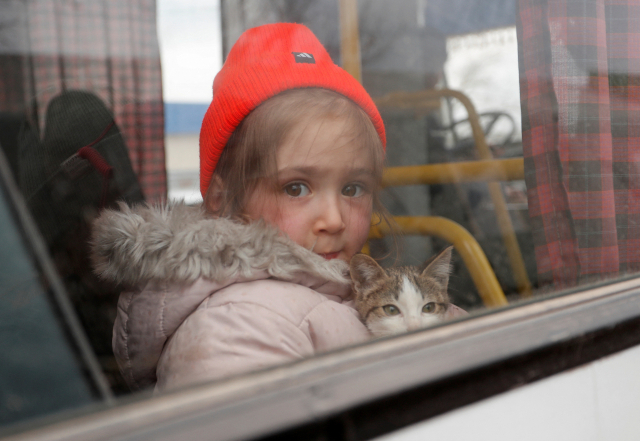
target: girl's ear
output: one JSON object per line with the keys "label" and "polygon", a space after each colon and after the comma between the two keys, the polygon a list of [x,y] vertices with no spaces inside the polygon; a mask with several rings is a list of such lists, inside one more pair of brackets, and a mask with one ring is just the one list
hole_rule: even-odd
{"label": "girl's ear", "polygon": [[221,209],[224,202],[224,184],[220,176],[214,173],[212,176],[211,181],[204,200],[206,212],[218,214]]}

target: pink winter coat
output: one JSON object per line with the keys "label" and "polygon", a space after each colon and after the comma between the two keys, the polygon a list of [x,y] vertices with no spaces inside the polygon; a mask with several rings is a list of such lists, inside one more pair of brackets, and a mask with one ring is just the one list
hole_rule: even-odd
{"label": "pink winter coat", "polygon": [[[294,243],[263,223],[241,224],[225,219],[210,219],[200,208],[176,205],[169,209],[151,208],[142,206],[132,209],[122,206],[120,211],[105,211],[94,225],[92,258],[96,270],[104,279],[129,287],[120,297],[113,336],[113,350],[124,378],[133,390],[155,386],[160,390],[251,371],[367,340],[370,335],[352,306],[350,284],[345,275],[348,265],[338,260],[328,261]],[[459,315],[459,308],[454,307],[451,316]]]}

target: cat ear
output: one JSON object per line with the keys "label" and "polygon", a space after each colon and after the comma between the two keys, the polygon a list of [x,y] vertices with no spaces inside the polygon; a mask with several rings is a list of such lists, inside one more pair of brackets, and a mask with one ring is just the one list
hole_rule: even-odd
{"label": "cat ear", "polygon": [[421,277],[427,277],[439,283],[443,288],[447,288],[451,268],[450,263],[453,246],[450,246],[443,251],[434,258],[431,259],[431,261],[424,270],[421,275]]}
{"label": "cat ear", "polygon": [[350,275],[354,285],[354,290],[357,292],[365,291],[377,281],[387,276],[385,270],[371,257],[365,254],[355,254],[350,261]]}

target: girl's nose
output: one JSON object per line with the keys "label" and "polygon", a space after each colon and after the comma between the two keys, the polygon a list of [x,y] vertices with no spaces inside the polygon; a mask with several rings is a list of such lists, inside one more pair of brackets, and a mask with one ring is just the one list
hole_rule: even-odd
{"label": "girl's nose", "polygon": [[319,207],[317,207],[318,211],[317,218],[314,227],[314,234],[324,233],[335,234],[345,229],[346,225],[344,221],[344,217],[340,206],[340,202],[337,198],[327,197]]}

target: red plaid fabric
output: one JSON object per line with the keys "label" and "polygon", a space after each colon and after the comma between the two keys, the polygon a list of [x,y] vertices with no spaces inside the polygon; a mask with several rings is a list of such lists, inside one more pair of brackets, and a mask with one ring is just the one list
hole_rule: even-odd
{"label": "red plaid fabric", "polygon": [[46,108],[51,99],[64,90],[81,89],[93,92],[102,99],[113,112],[117,123],[125,139],[133,166],[147,200],[152,202],[166,199],[166,178],[164,144],[164,119],[162,97],[160,59],[156,30],[156,0],[106,0],[83,2],[72,0],[52,1],[25,1],[17,7],[14,1],[0,7],[0,15],[3,9],[12,8],[12,12],[24,25],[23,37],[28,41],[18,44],[19,54],[0,54],[0,111],[25,113],[34,122],[43,128]]}
{"label": "red plaid fabric", "polygon": [[519,0],[518,29],[523,142],[530,213],[540,284],[560,288],[613,276],[623,272],[640,271],[640,69],[640,3],[629,0]]}

